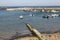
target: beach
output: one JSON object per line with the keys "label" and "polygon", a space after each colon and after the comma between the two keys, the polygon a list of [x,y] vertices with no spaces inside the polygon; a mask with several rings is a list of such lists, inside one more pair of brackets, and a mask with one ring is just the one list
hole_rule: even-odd
{"label": "beach", "polygon": [[[45,40],[60,40],[60,33],[56,33],[52,34],[42,34],[42,38]],[[34,36],[26,36],[28,37],[23,37],[15,39],[13,40],[38,40],[38,38]]]}

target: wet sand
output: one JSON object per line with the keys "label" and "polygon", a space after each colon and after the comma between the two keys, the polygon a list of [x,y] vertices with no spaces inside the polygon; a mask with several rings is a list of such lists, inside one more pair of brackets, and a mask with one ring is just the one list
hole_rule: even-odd
{"label": "wet sand", "polygon": [[[60,33],[56,33],[52,34],[42,34],[42,36],[43,40],[45,39],[46,40],[60,40]],[[38,38],[34,36],[25,36],[27,37],[23,37],[15,39],[13,40],[38,40]]]}
{"label": "wet sand", "polygon": [[[0,40],[38,40],[38,38],[32,35],[28,34],[26,35],[25,33],[24,35],[18,34],[19,37],[17,37],[17,34],[16,36],[12,36],[16,34],[14,34],[10,35],[8,32],[7,34],[4,34],[7,36],[0,35]],[[43,33],[41,34],[42,36],[41,37],[46,40],[60,40],[60,33],[56,33],[50,34]],[[8,34],[9,34],[9,36],[7,35]],[[20,35],[21,36],[19,36],[19,35]]]}

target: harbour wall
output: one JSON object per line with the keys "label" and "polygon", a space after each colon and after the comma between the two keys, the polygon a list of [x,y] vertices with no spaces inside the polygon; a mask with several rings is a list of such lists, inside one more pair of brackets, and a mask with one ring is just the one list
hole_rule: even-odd
{"label": "harbour wall", "polygon": [[60,12],[60,8],[6,8],[6,10],[59,10]]}
{"label": "harbour wall", "polygon": [[3,9],[0,8],[1,11],[2,9],[5,10],[9,11],[16,10],[20,10],[29,11],[33,11],[34,9],[34,11],[38,10],[44,12],[60,12],[60,8],[1,8]]}

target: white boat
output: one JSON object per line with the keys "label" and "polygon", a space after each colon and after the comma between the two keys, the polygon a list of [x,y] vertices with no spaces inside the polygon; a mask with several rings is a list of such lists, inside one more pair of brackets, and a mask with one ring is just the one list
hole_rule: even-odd
{"label": "white boat", "polygon": [[23,18],[22,14],[21,16],[19,16],[20,19],[24,19]]}
{"label": "white boat", "polygon": [[34,12],[35,12],[39,10],[34,10]]}
{"label": "white boat", "polygon": [[55,17],[60,16],[57,14],[53,14],[50,16]]}
{"label": "white boat", "polygon": [[60,11],[52,10],[50,11],[54,13],[55,13]]}
{"label": "white boat", "polygon": [[50,14],[52,15],[42,16],[44,18],[52,18],[59,17],[59,14]]}
{"label": "white boat", "polygon": [[29,14],[29,16],[35,16],[33,14]]}

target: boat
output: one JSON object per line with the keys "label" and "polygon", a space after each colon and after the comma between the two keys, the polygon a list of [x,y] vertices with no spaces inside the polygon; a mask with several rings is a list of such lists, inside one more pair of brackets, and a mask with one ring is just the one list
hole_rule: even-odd
{"label": "boat", "polygon": [[59,17],[60,15],[58,14],[53,14],[49,15],[45,16],[45,15],[41,17],[44,18],[52,18]]}
{"label": "boat", "polygon": [[23,18],[22,14],[21,16],[19,16],[20,19],[24,19]]}
{"label": "boat", "polygon": [[52,17],[58,17],[60,15],[56,14],[51,14]]}
{"label": "boat", "polygon": [[50,11],[54,13],[55,13],[60,11],[52,10]]}
{"label": "boat", "polygon": [[35,16],[33,14],[29,14],[29,16]]}

